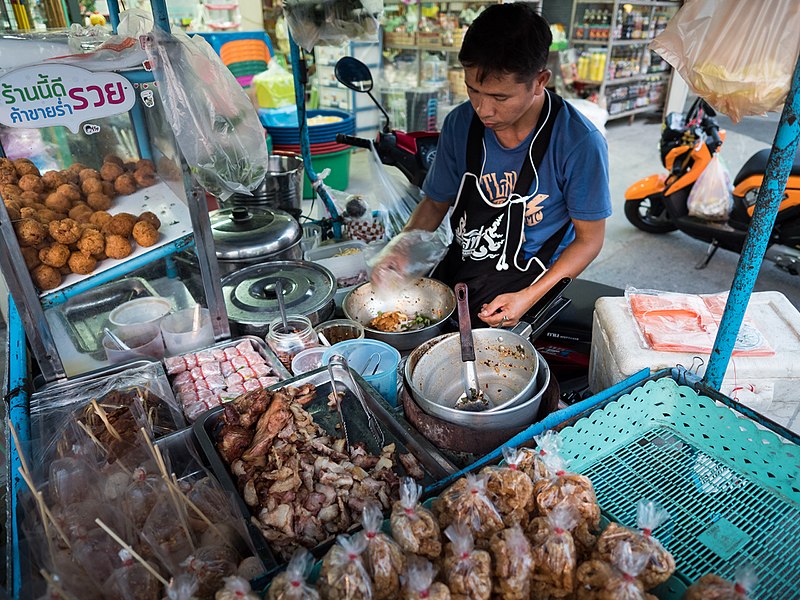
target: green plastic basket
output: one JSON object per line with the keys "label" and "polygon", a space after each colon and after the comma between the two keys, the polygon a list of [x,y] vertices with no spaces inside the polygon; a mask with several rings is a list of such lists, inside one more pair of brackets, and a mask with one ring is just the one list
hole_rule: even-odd
{"label": "green plastic basket", "polygon": [[784,440],[724,407],[667,377],[649,382],[561,431],[564,458],[569,461],[569,468],[592,479],[602,510],[613,520],[634,528],[636,524],[636,503],[644,497],[664,504],[672,518],[653,534],[674,554],[680,578],[689,583],[710,572],[733,581],[737,566],[750,561],[760,579],[752,598],[797,599],[800,579],[800,447]]}
{"label": "green plastic basket", "polygon": [[[312,155],[312,163],[314,171],[318,174],[325,168],[329,168],[331,172],[324,180],[326,186],[333,189],[343,191],[348,187],[349,183],[351,149],[347,149],[327,154]],[[308,178],[304,176],[303,199],[313,199],[314,193]]]}

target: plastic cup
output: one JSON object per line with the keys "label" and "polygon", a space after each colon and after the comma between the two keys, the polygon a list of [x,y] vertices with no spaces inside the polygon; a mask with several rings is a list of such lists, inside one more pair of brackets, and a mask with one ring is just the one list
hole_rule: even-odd
{"label": "plastic cup", "polygon": [[199,308],[199,319],[195,318],[197,308],[191,307],[171,314],[163,318],[160,325],[166,351],[168,355],[177,355],[203,348],[211,345],[214,341],[214,335],[209,312],[206,308]]}
{"label": "plastic cup", "polygon": [[160,297],[142,297],[124,303],[112,310],[109,316],[109,321],[116,329],[115,334],[134,326],[144,324],[156,324],[171,311],[172,306],[168,299]]}
{"label": "plastic cup", "polygon": [[[400,354],[395,348],[381,341],[368,339],[355,339],[337,343],[326,349],[321,363],[326,366],[333,354],[339,354],[345,357],[350,368],[376,389],[385,400],[393,407],[397,407],[398,369]],[[380,362],[375,358],[376,354],[380,357]]]}
{"label": "plastic cup", "polygon": [[122,351],[108,336],[104,335],[102,339],[102,344],[109,362],[115,364],[143,358],[150,359],[161,359],[164,354],[164,343],[159,325],[154,323],[146,323],[142,324],[130,325],[123,328],[113,328],[112,331],[131,349]]}
{"label": "plastic cup", "polygon": [[327,347],[323,347],[319,346],[303,350],[294,356],[291,363],[291,368],[292,372],[295,376],[315,370],[322,366],[322,359]]}

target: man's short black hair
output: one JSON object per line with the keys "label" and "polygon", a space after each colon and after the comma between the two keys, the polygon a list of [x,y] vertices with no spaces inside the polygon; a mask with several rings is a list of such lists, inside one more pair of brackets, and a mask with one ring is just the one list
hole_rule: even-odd
{"label": "man's short black hair", "polygon": [[515,75],[518,82],[529,82],[546,67],[552,36],[548,22],[536,12],[531,5],[523,2],[491,5],[476,18],[465,34],[458,58],[463,67],[478,68],[478,81],[483,81],[488,75],[508,73]]}

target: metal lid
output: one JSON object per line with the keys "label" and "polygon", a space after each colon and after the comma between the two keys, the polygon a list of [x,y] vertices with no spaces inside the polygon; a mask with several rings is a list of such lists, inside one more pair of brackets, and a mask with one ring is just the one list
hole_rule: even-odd
{"label": "metal lid", "polygon": [[217,258],[221,260],[242,260],[268,256],[289,248],[302,238],[302,229],[297,221],[289,214],[280,210],[239,206],[210,212],[212,233],[215,244]]}
{"label": "metal lid", "polygon": [[238,323],[258,323],[267,324],[280,315],[275,289],[275,282],[281,281],[284,292],[284,299],[287,313],[308,316],[323,309],[332,301],[336,288],[336,279],[329,270],[319,264],[303,261],[276,261],[248,267],[235,272],[224,278],[222,284],[229,320]]}

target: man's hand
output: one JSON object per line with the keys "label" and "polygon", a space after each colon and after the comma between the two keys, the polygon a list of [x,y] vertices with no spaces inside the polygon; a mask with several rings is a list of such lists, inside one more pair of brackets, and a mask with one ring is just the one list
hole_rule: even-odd
{"label": "man's hand", "polygon": [[406,276],[408,269],[408,257],[399,252],[388,252],[374,266],[371,273],[370,279],[375,289],[393,289],[398,288]]}
{"label": "man's hand", "polygon": [[495,298],[488,304],[483,306],[481,311],[478,313],[478,317],[488,325],[492,327],[512,327],[517,324],[522,317],[530,308],[534,304],[536,299],[531,294],[533,288],[527,288],[518,292],[501,294]]}

